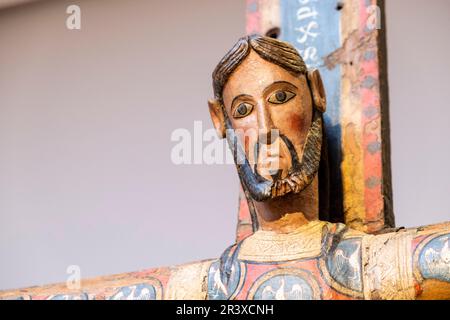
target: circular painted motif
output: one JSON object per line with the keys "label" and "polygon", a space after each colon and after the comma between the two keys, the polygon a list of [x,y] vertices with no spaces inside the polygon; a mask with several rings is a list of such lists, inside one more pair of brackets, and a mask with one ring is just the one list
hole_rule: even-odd
{"label": "circular painted motif", "polygon": [[87,300],[89,299],[87,294],[85,293],[81,293],[83,294],[70,295],[72,294],[59,294],[48,297],[47,300]]}
{"label": "circular painted motif", "polygon": [[153,285],[149,284],[137,284],[135,285],[125,286],[118,289],[115,294],[114,293],[108,300],[156,300],[157,296],[157,290]]}
{"label": "circular painted motif", "polygon": [[450,234],[445,234],[430,238],[423,242],[421,246],[417,249],[419,253],[418,258],[418,263],[421,276],[425,279],[433,279],[450,282]]}
{"label": "circular painted motif", "polygon": [[234,260],[231,267],[231,273],[228,280],[225,274],[221,273],[220,266],[220,261],[214,262],[210,267],[208,274],[208,299],[213,300],[221,300],[232,299],[238,293],[238,289],[242,286],[243,280],[245,276],[245,264],[241,263],[237,260]]}
{"label": "circular painted motif", "polygon": [[338,286],[332,283],[332,286],[339,291],[352,292],[350,291],[362,292],[361,255],[361,247],[359,239],[348,239],[340,242],[335,250],[330,252],[329,253],[326,260],[326,267],[329,274],[333,280],[337,282]]}
{"label": "circular painted motif", "polygon": [[249,291],[248,299],[259,300],[317,300],[321,298],[321,294],[319,286],[315,279],[305,270],[290,268],[286,268],[282,269],[278,269],[267,272],[257,279]]}

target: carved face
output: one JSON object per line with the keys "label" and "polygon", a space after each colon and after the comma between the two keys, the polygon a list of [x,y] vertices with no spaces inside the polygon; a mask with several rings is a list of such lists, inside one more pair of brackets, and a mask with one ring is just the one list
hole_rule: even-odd
{"label": "carved face", "polygon": [[[266,180],[280,179],[286,178],[293,165],[292,153],[294,152],[299,158],[303,153],[303,147],[309,129],[311,125],[313,106],[309,87],[305,75],[295,76],[284,69],[263,59],[256,52],[252,51],[229,78],[223,90],[223,100],[225,109],[233,127],[239,134],[240,142],[244,147],[246,156],[255,172]],[[294,150],[288,150],[293,146]]]}
{"label": "carved face", "polygon": [[318,71],[312,71],[308,73],[309,82],[304,74],[294,74],[279,66],[262,58],[251,50],[226,81],[222,91],[223,104],[216,100],[208,102],[213,122],[220,136],[226,136],[235,158],[240,178],[254,200],[260,201],[281,196],[291,192],[298,193],[310,184],[318,171],[322,139],[322,118],[320,112],[325,110],[325,100],[322,83]]}

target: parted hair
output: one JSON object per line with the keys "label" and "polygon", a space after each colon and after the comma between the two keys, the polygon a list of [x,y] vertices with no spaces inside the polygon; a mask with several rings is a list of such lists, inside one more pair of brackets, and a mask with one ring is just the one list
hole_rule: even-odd
{"label": "parted hair", "polygon": [[278,65],[295,75],[305,74],[307,70],[306,65],[296,49],[289,43],[272,38],[258,35],[248,35],[240,38],[228,53],[224,56],[216,67],[212,74],[214,95],[216,99],[222,102],[222,94],[224,86],[233,72],[247,56],[252,49],[263,59]]}

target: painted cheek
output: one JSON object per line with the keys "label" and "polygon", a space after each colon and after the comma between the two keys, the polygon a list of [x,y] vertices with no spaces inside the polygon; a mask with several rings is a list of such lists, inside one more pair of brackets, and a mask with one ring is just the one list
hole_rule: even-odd
{"label": "painted cheek", "polygon": [[286,112],[280,120],[280,125],[279,127],[281,132],[287,135],[291,135],[298,136],[303,134],[307,128],[307,120],[302,112],[292,110],[291,112]]}
{"label": "painted cheek", "polygon": [[298,114],[295,113],[291,115],[288,121],[289,125],[291,131],[297,131],[301,130],[304,126],[304,118],[302,117]]}
{"label": "painted cheek", "polygon": [[287,113],[284,119],[285,123],[284,130],[282,130],[283,134],[290,139],[294,146],[298,155],[300,156],[302,151],[303,145],[305,141],[306,135],[308,131],[310,123],[303,112],[295,111]]}

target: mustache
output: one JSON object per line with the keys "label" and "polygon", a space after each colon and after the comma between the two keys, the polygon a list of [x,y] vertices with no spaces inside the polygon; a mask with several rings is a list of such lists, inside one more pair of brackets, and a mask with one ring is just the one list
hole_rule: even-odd
{"label": "mustache", "polygon": [[[282,141],[286,146],[289,152],[291,159],[292,163],[292,167],[289,171],[295,171],[300,169],[300,163],[297,152],[293,144],[289,138],[280,132],[278,135]],[[254,151],[255,155],[255,159],[258,159],[261,148],[260,147],[261,144],[258,139],[255,144]],[[258,169],[258,165],[257,161],[255,161],[253,173],[258,176],[259,181],[266,180],[259,174]],[[281,176],[282,170],[280,169],[275,173],[271,175],[273,180],[279,180]],[[265,144],[267,143],[262,143]]]}
{"label": "mustache", "polygon": [[290,192],[298,193],[304,189],[311,183],[318,171],[320,160],[322,141],[322,115],[315,109],[312,123],[307,135],[303,150],[302,158],[300,162],[292,142],[285,136],[280,133],[280,137],[288,148],[292,161],[292,166],[287,177],[279,180],[279,176],[273,175],[273,182],[265,179],[254,170],[253,171],[241,144],[228,116],[224,110],[227,140],[233,156],[241,182],[252,198],[257,201],[263,201],[284,195]]}

